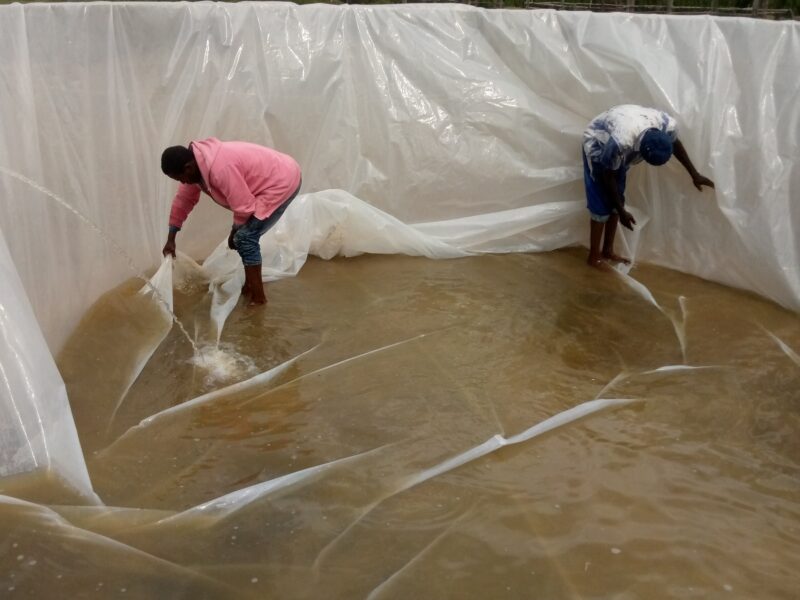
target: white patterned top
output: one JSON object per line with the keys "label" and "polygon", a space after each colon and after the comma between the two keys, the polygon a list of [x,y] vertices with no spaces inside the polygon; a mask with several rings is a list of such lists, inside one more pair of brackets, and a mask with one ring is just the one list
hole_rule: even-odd
{"label": "white patterned top", "polygon": [[642,158],[639,149],[641,138],[647,130],[654,128],[668,134],[673,142],[677,139],[677,123],[673,117],[661,110],[634,105],[618,105],[593,118],[583,135],[583,151],[592,170],[596,167],[615,171],[640,162]]}

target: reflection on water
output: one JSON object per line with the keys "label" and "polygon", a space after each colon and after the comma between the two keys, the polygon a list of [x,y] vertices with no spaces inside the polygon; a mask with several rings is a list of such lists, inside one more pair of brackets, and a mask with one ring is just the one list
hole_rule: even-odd
{"label": "reflection on water", "polygon": [[[800,345],[799,318],[757,297],[656,267],[639,266],[630,274],[647,287],[658,307],[620,277],[584,267],[582,250],[540,255],[491,256],[445,261],[381,255],[330,261],[310,260],[298,277],[270,284],[267,309],[237,308],[226,323],[212,369],[192,362],[192,350],[179,332],[172,331],[128,390],[137,357],[159,334],[149,307],[135,304],[133,284],[112,291],[92,309],[59,358],[96,490],[110,508],[75,507],[48,482],[20,485],[18,495],[46,504],[0,499],[0,591],[25,597],[348,598],[797,598],[800,557],[800,369],[795,361]],[[202,340],[215,340],[203,284],[176,288],[175,313]],[[513,438],[557,415],[549,431]],[[605,406],[594,399],[632,400]]]}

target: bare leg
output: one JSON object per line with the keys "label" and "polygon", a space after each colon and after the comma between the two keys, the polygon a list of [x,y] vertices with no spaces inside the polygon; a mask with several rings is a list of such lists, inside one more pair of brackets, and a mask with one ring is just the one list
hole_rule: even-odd
{"label": "bare leg", "polygon": [[626,264],[630,264],[630,260],[624,257],[619,256],[614,253],[614,246],[615,236],[619,219],[618,214],[613,213],[605,225],[605,235],[603,243],[602,257],[613,262],[621,262]]}
{"label": "bare leg", "polygon": [[250,299],[249,306],[264,304],[267,302],[266,296],[264,292],[263,283],[261,277],[261,264],[255,265],[245,266],[245,287],[247,288]]}
{"label": "bare leg", "polygon": [[602,255],[600,249],[605,223],[593,220],[590,220],[590,250],[587,262],[590,266],[596,267],[600,267],[602,263]]}

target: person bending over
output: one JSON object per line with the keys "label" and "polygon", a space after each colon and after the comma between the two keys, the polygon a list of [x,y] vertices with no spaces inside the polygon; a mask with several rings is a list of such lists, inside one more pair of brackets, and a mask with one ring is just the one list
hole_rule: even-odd
{"label": "person bending over", "polygon": [[187,146],[173,146],[162,151],[161,166],[163,173],[180,183],[172,203],[169,221],[169,234],[162,254],[176,255],[176,235],[199,199],[202,190],[217,203],[233,212],[233,223],[228,239],[228,246],[238,252],[244,265],[245,283],[242,291],[250,305],[264,304],[266,300],[262,281],[260,239],[280,218],[299,191],[301,183],[301,171],[296,161],[290,156],[260,145],[238,141],[223,142],[213,137],[192,142]]}
{"label": "person bending over", "polygon": [[658,166],[667,162],[673,154],[689,173],[695,186],[702,191],[702,186],[714,188],[714,183],[695,169],[684,147],[677,136],[677,125],[675,119],[666,113],[656,109],[633,105],[621,105],[612,108],[594,118],[584,132],[582,148],[585,188],[590,219],[590,249],[588,262],[591,266],[600,267],[604,260],[629,263],[628,259],[614,254],[614,240],[618,222],[632,231],[635,223],[633,216],[625,210],[625,189],[627,172],[632,165],[642,161]]}

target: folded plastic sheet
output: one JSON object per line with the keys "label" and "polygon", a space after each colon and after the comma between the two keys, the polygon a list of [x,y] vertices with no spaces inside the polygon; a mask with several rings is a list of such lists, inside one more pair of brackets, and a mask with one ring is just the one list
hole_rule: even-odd
{"label": "folded plastic sheet", "polygon": [[35,471],[52,475],[59,479],[87,502],[98,502],[92,490],[63,382],[35,319],[21,282],[16,272],[1,232],[0,234],[0,363],[0,478]]}

